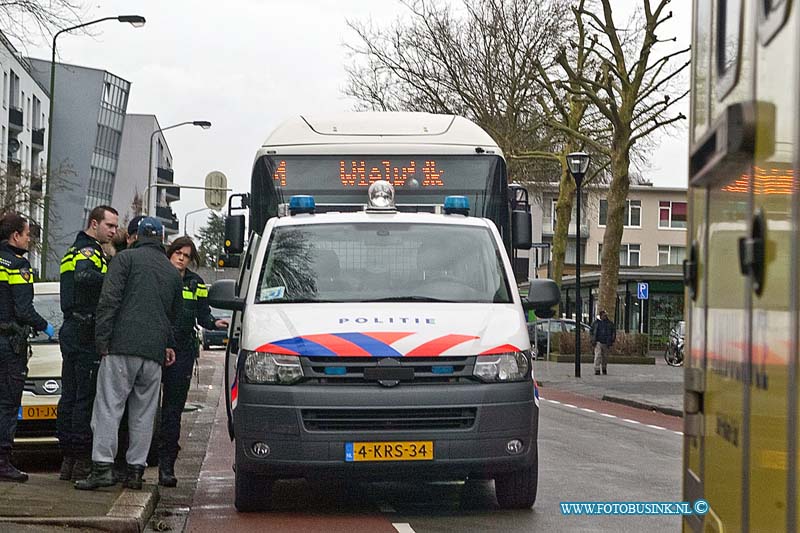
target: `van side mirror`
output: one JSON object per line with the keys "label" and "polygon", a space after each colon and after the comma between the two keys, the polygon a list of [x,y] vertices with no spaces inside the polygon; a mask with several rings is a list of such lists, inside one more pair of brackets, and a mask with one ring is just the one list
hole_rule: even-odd
{"label": "van side mirror", "polygon": [[224,250],[228,254],[241,254],[244,250],[245,228],[245,215],[232,215],[225,218]]}
{"label": "van side mirror", "polygon": [[530,250],[532,242],[532,225],[530,212],[526,210],[513,210],[511,213],[512,221],[512,247],[515,249],[521,249]]}
{"label": "van side mirror", "polygon": [[559,303],[561,298],[560,291],[557,285],[553,280],[547,279],[534,279],[530,281],[530,287],[527,297],[523,302],[523,307],[526,311],[533,310],[538,318],[550,318],[555,314],[552,308]]}
{"label": "van side mirror", "polygon": [[219,280],[213,283],[210,288],[208,294],[208,302],[211,307],[236,311],[242,311],[245,307],[243,299],[236,296],[236,280],[225,279],[227,280]]}

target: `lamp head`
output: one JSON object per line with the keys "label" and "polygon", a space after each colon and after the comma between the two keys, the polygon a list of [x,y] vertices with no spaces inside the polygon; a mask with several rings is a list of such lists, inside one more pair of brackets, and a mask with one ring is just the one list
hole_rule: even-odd
{"label": "lamp head", "polygon": [[590,158],[590,154],[583,152],[574,152],[567,155],[567,165],[571,174],[572,174],[579,187],[588,169]]}
{"label": "lamp head", "polygon": [[192,124],[196,126],[200,126],[202,129],[206,129],[206,130],[211,128],[211,122],[207,121],[193,121]]}
{"label": "lamp head", "polygon": [[116,18],[119,22],[128,23],[135,27],[141,27],[145,25],[146,21],[144,17],[136,15],[128,15],[124,16],[120,16]]}

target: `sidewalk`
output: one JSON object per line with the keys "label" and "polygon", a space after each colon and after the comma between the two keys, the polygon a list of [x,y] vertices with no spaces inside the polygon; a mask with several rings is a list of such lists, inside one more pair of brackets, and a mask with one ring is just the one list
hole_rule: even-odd
{"label": "sidewalk", "polygon": [[680,367],[670,367],[660,358],[656,358],[656,365],[609,364],[608,375],[595,376],[593,364],[582,363],[581,368],[581,378],[576,378],[574,363],[559,363],[540,360],[534,361],[534,375],[540,387],[540,395],[546,399],[548,389],[555,389],[607,401],[611,401],[649,410],[654,410],[675,416],[682,416],[683,404],[683,387],[684,369]]}
{"label": "sidewalk", "polygon": [[28,531],[62,531],[66,529],[81,531],[142,532],[158,500],[158,487],[153,483],[157,478],[157,468],[148,468],[145,474],[146,484],[141,491],[123,489],[121,485],[92,491],[76,491],[72,482],[60,481],[57,473],[33,473],[27,483],[0,483],[0,530],[5,532]]}

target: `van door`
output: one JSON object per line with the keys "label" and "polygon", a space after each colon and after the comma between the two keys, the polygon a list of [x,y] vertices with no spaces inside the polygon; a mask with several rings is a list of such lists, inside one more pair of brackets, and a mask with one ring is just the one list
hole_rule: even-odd
{"label": "van door", "polygon": [[[234,311],[231,320],[229,340],[226,350],[225,361],[225,373],[224,377],[225,389],[226,408],[228,423],[228,430],[231,440],[235,439],[233,419],[234,399],[239,386],[236,382],[238,356],[241,338],[242,312]],[[240,267],[236,295],[242,298],[246,297],[251,277],[255,254],[262,237],[255,232],[251,232],[248,241],[248,245]]]}

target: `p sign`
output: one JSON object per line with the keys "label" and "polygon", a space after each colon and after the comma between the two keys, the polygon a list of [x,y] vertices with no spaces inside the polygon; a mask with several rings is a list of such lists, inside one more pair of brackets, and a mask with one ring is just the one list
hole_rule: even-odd
{"label": "p sign", "polygon": [[217,211],[221,209],[226,204],[227,190],[227,179],[224,173],[217,171],[212,171],[205,177],[205,203],[208,208]]}
{"label": "p sign", "polygon": [[646,282],[639,282],[637,285],[637,295],[639,300],[647,300],[649,297],[649,284]]}

